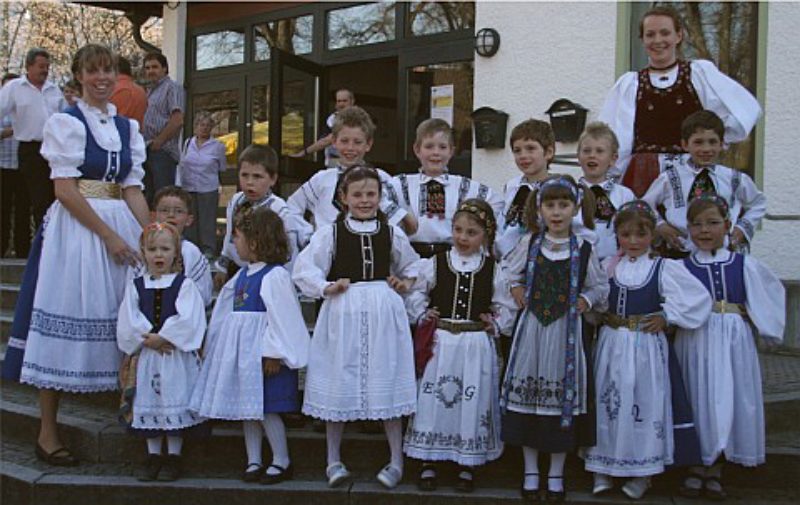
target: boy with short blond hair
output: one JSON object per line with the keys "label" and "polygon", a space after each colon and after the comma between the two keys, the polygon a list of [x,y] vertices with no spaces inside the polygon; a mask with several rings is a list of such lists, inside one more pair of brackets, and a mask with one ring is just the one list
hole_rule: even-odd
{"label": "boy with short blond hair", "polygon": [[[364,157],[371,149],[376,127],[368,113],[358,106],[351,106],[337,113],[332,129],[333,146],[339,154],[337,167],[318,171],[288,198],[288,206],[292,215],[303,221],[306,210],[312,214],[315,230],[335,222],[341,210],[339,184],[344,171],[352,166],[365,164]],[[391,192],[389,175],[381,169],[377,169],[382,182],[381,209],[387,217],[389,224],[396,225],[406,216],[406,212],[397,204],[396,197]]]}
{"label": "boy with short blond hair", "polygon": [[668,255],[685,258],[695,247],[688,237],[687,209],[692,199],[704,194],[714,194],[722,198],[728,203],[732,227],[730,231],[730,245],[740,252],[748,251],[756,228],[766,212],[766,198],[748,175],[740,171],[717,163],[719,155],[723,147],[724,123],[713,111],[701,110],[690,115],[683,121],[681,129],[682,147],[688,154],[660,156],[661,173],[642,198],[653,208],[664,206],[664,220],[658,220],[657,233],[666,243]]}
{"label": "boy with short blond hair", "polygon": [[[182,236],[186,227],[191,225],[194,217],[191,211],[192,207],[192,197],[186,190],[176,186],[166,186],[157,191],[154,197],[155,221],[161,223],[165,222],[173,225]],[[188,240],[182,238],[181,251],[184,274],[194,282],[200,292],[205,306],[209,306],[212,298],[212,281],[211,270],[207,259],[196,245]]]}
{"label": "boy with short blond hair", "polygon": [[470,198],[479,198],[489,203],[500,223],[502,223],[503,200],[487,186],[469,178],[449,173],[447,165],[454,153],[454,141],[452,129],[447,122],[441,119],[432,118],[424,121],[417,127],[414,152],[420,162],[419,172],[415,174],[400,174],[392,179],[393,193],[397,195],[400,206],[408,213],[413,232],[409,233],[409,237],[415,250],[423,257],[430,257],[449,248],[452,244],[452,223],[453,217],[461,202]]}

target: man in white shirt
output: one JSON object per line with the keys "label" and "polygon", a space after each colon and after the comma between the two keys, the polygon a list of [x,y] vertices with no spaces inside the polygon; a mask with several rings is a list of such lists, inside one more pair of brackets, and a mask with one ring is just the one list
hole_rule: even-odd
{"label": "man in white shirt", "polygon": [[45,49],[33,48],[27,52],[25,60],[26,74],[9,82],[0,91],[0,117],[10,114],[12,119],[13,134],[18,143],[18,156],[19,168],[28,188],[35,225],[38,228],[48,208],[55,198],[53,184],[50,178],[50,171],[48,163],[40,154],[44,126],[48,118],[66,107],[66,102],[62,93],[58,86],[46,80],[49,74],[50,56]]}

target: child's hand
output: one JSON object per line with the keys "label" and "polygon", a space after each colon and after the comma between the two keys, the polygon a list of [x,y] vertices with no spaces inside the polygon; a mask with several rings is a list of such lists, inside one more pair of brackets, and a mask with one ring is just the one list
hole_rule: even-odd
{"label": "child's hand", "polygon": [[413,284],[414,279],[402,279],[393,275],[392,275],[387,278],[387,281],[392,288],[397,292],[402,294],[408,292]]}
{"label": "child's hand", "polygon": [[644,318],[641,327],[642,331],[649,333],[658,333],[664,330],[667,326],[667,321],[663,316],[659,315],[651,315]]}
{"label": "child's hand", "polygon": [[281,360],[273,358],[262,357],[262,366],[264,375],[268,376],[268,377],[276,375],[280,371],[281,365]]}
{"label": "child's hand", "polygon": [[342,278],[329,285],[322,291],[325,296],[331,296],[342,293],[347,290],[350,284],[350,278]]}
{"label": "child's hand", "polygon": [[436,307],[432,307],[434,308],[428,308],[423,318],[428,320],[437,321],[440,317],[440,313]]}
{"label": "child's hand", "polygon": [[588,310],[589,310],[589,305],[587,301],[584,297],[580,296],[579,296],[576,304],[578,313],[582,314]]}
{"label": "child's hand", "polygon": [[511,288],[511,294],[518,308],[523,308],[527,305],[527,301],[525,295],[525,290],[526,292],[525,286],[516,286]]}
{"label": "child's hand", "polygon": [[497,327],[496,327],[493,315],[490,313],[483,313],[479,315],[481,320],[484,324],[484,331],[491,336],[497,336]]}
{"label": "child's hand", "polygon": [[417,218],[413,214],[409,212],[401,221],[401,226],[407,235],[412,235],[418,231],[418,227],[419,223]]}
{"label": "child's hand", "polygon": [[157,351],[161,354],[169,354],[175,350],[175,346],[159,335],[154,333],[145,333],[144,335],[145,339],[143,343],[144,346]]}
{"label": "child's hand", "polygon": [[685,238],[685,234],[673,226],[667,223],[664,223],[657,227],[657,233],[667,244],[671,249],[682,250],[683,246],[680,238],[683,237]]}
{"label": "child's hand", "polygon": [[226,282],[227,282],[228,278],[227,274],[223,272],[218,272],[214,274],[213,283],[214,281],[214,290],[219,291]]}
{"label": "child's hand", "polygon": [[741,245],[746,242],[746,239],[743,231],[738,227],[734,227],[731,233],[730,242],[731,248],[736,249]]}

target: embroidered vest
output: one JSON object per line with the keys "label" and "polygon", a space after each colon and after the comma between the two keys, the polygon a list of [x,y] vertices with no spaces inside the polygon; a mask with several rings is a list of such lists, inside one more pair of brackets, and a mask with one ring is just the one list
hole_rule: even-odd
{"label": "embroidered vest", "polygon": [[176,306],[176,302],[180,289],[185,278],[184,274],[178,273],[170,286],[166,288],[146,288],[144,284],[144,277],[137,277],[134,281],[134,285],[137,291],[139,298],[139,309],[145,316],[152,325],[151,333],[158,333],[163,325],[164,321],[177,313]]}
{"label": "embroidered vest", "polygon": [[118,183],[126,179],[132,167],[132,162],[130,146],[130,123],[128,119],[118,115],[112,117],[121,140],[121,150],[117,152],[107,151],[98,145],[84,114],[76,105],[67,108],[64,112],[74,117],[83,123],[86,134],[86,140],[83,164],[77,168],[82,173],[83,178]]}
{"label": "embroidered vest", "polygon": [[247,267],[242,268],[234,286],[234,305],[233,310],[236,312],[266,312],[266,308],[260,295],[261,286],[264,278],[273,268],[282,266],[279,264],[267,264],[260,270],[248,276],[247,273]]}
{"label": "embroidered vest", "polygon": [[634,126],[634,134],[633,153],[682,153],[680,128],[682,121],[692,113],[703,109],[702,105],[691,81],[691,66],[689,62],[679,60],[677,78],[672,86],[662,89],[653,86],[650,80],[649,69],[645,68],[639,71]]}
{"label": "embroidered vest", "polygon": [[347,224],[346,220],[340,220],[335,223],[335,251],[332,265],[327,280],[335,281],[341,278],[349,278],[351,283],[381,279],[385,279],[390,275],[391,253],[391,242],[392,238],[390,227],[384,223],[378,222],[378,228],[375,232],[363,233],[352,231]]}
{"label": "embroidered vest", "polygon": [[[536,260],[536,266],[533,278],[533,288],[530,296],[529,307],[542,325],[547,326],[565,315],[568,310],[568,301],[570,289],[569,281],[570,273],[570,259],[566,258],[562,260],[554,261],[549,259],[540,251]],[[584,241],[580,248],[580,257],[579,282],[578,293],[582,290],[592,249],[591,245],[588,241]]]}
{"label": "embroidered vest", "polygon": [[662,310],[662,298],[659,291],[659,281],[663,262],[663,258],[659,258],[653,263],[645,281],[637,287],[629,287],[618,283],[615,277],[610,279],[609,310],[621,317],[626,317],[656,313]]}
{"label": "embroidered vest", "polygon": [[732,303],[745,304],[747,299],[744,282],[744,256],[735,252],[726,262],[716,262],[708,264],[703,264],[697,261],[694,254],[683,260],[686,267],[694,276],[702,282],[715,301],[726,301]]}
{"label": "embroidered vest", "polygon": [[489,313],[492,300],[495,263],[491,258],[484,257],[480,266],[475,272],[457,272],[451,266],[449,254],[445,252],[436,255],[436,284],[430,295],[430,307],[437,307],[440,313],[440,317],[458,320],[480,321],[480,314]]}

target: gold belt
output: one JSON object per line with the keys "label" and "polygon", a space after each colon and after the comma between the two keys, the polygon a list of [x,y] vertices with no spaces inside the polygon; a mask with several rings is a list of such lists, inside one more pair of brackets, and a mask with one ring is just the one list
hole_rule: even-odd
{"label": "gold belt", "polygon": [[743,316],[747,316],[746,308],[743,304],[733,303],[723,300],[721,301],[715,301],[712,308],[712,312],[726,314],[737,314]]}
{"label": "gold belt", "polygon": [[471,321],[458,322],[439,319],[437,322],[437,328],[445,330],[454,333],[478,331],[483,331],[485,328],[485,324],[481,322]]}
{"label": "gold belt", "polygon": [[120,185],[116,183],[87,179],[78,179],[78,189],[82,196],[86,198],[111,199],[116,199],[118,200],[122,198],[122,189]]}
{"label": "gold belt", "polygon": [[631,331],[635,331],[639,330],[641,325],[650,314],[630,316],[626,318],[612,313],[607,313],[604,317],[604,324],[616,329],[619,328],[626,328]]}

